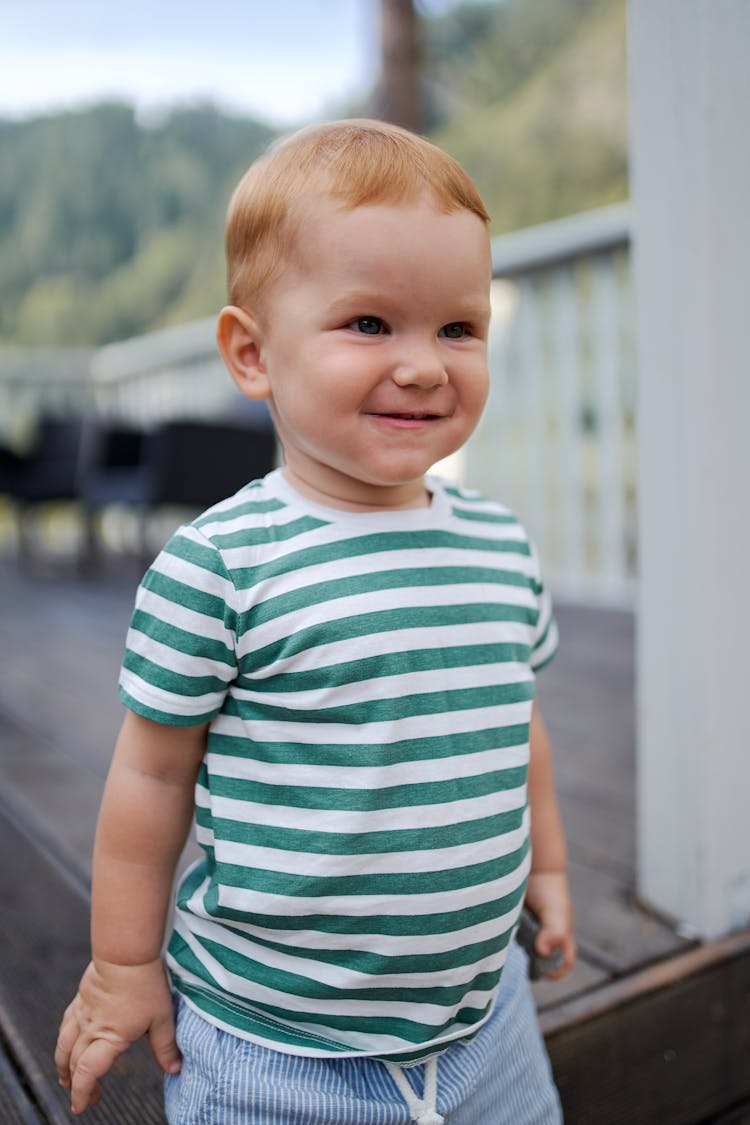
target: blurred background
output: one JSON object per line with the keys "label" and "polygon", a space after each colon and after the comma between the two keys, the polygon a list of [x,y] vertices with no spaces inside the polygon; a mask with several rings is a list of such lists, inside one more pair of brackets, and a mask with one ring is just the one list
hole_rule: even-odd
{"label": "blurred background", "polygon": [[[276,4],[128,3],[4,3],[0,52],[0,442],[11,459],[53,439],[43,425],[51,415],[94,414],[109,425],[147,430],[177,417],[207,418],[231,412],[231,389],[213,346],[213,319],[224,301],[223,218],[231,190],[246,167],[278,133],[325,117],[381,116],[425,133],[465,164],[492,215],[496,271],[492,344],[493,394],[482,425],[467,449],[440,470],[476,485],[521,511],[539,545],[558,594],[630,605],[636,564],[634,376],[629,256],[626,0],[280,0]],[[70,549],[79,533],[60,507],[38,508],[52,548]],[[127,514],[107,512],[97,531],[119,543],[132,541]],[[13,551],[18,539],[17,512],[0,502],[0,544]],[[68,493],[84,490],[90,464],[80,455]]]}
{"label": "blurred background", "polygon": [[[0,341],[3,345],[91,347],[212,313],[223,303],[222,223],[228,196],[240,174],[277,132],[327,117],[369,115],[406,118],[457,157],[475,179],[493,217],[494,235],[627,198],[627,138],[624,0],[500,0],[457,4],[439,0],[415,2],[414,52],[393,50],[393,36],[409,36],[409,18],[387,24],[388,13],[410,7],[367,0],[280,0],[272,5],[133,0],[128,5],[102,5],[90,0],[5,2],[0,53]],[[393,70],[406,72],[397,91]],[[408,83],[415,83],[415,103],[409,101]]]}

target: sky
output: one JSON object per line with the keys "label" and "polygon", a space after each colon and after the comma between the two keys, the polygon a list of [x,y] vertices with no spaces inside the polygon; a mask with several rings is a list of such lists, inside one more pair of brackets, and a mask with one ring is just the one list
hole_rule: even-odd
{"label": "sky", "polygon": [[[378,8],[376,0],[0,0],[0,117],[19,119],[55,110],[78,107],[109,98],[129,101],[145,117],[175,104],[209,100],[228,110],[259,117],[275,126],[293,125],[324,116],[370,88],[378,67]],[[424,12],[438,14],[451,6],[451,0],[419,0]]]}

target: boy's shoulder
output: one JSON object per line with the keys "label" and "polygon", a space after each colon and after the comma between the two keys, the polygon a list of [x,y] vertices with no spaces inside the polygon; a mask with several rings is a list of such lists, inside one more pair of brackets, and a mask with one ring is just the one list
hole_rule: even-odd
{"label": "boy's shoulder", "polygon": [[514,527],[525,534],[522,524],[513,511],[501,502],[488,496],[480,491],[439,477],[429,477],[431,485],[439,487],[446,496],[453,516],[462,519],[479,523],[498,524]]}
{"label": "boy's shoulder", "polygon": [[189,526],[200,531],[209,539],[224,527],[253,526],[254,524],[266,522],[275,512],[282,512],[289,506],[275,485],[278,470],[274,470],[264,477],[254,480],[243,486],[233,494],[212,505],[190,522]]}

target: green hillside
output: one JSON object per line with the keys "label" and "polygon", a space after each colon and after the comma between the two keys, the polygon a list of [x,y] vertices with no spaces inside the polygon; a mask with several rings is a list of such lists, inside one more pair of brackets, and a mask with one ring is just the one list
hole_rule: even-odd
{"label": "green hillside", "polygon": [[[627,129],[626,26],[625,0],[584,0],[568,5],[570,19],[558,29],[559,38],[529,62],[517,61],[515,77],[502,85],[503,67],[498,57],[492,66],[499,40],[491,35],[480,43],[476,65],[467,69],[475,77],[472,101],[448,123],[433,130],[433,137],[468,169],[478,186],[491,215],[493,233],[501,233],[627,198]],[[549,6],[540,0],[524,1],[540,18]],[[489,80],[494,72],[500,76],[495,93]],[[559,19],[566,3],[557,10]]]}
{"label": "green hillside", "polygon": [[209,107],[177,111],[164,121],[148,127],[138,122],[130,106],[103,105],[20,123],[0,122],[0,149],[3,154],[3,175],[0,181],[0,341],[30,345],[98,344],[202,315],[220,306],[224,292],[222,249],[223,216],[233,184],[274,133],[255,121],[230,118]]}
{"label": "green hillside", "polygon": [[[111,104],[22,122],[0,121],[0,344],[43,345],[96,345],[214,312],[224,300],[222,229],[227,200],[236,179],[274,134],[264,123],[228,116],[209,106],[177,110],[159,122],[140,123],[131,107]],[[431,135],[465,164],[474,177],[493,216],[495,234],[627,197],[627,140],[625,64],[625,0],[506,0],[495,3],[462,3],[439,19],[426,21],[425,85]]]}

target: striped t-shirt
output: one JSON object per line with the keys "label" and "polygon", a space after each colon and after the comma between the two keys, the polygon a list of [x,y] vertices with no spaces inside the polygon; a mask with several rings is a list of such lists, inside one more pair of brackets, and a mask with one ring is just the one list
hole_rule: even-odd
{"label": "striped t-shirt", "polygon": [[488,1015],[521,906],[529,867],[529,817],[526,786],[534,674],[556,648],[556,630],[535,555],[522,528],[508,509],[430,477],[431,507],[401,512],[351,513],[319,507],[296,493],[278,470],[242,490],[178,531],[143,579],[129,633],[119,690],[127,707],[157,722],[178,725],[212,722],[196,789],[197,838],[206,854],[186,873],[179,889],[168,960],[175,986],[209,1022],[275,1049],[308,1056],[371,1055],[410,1062],[474,1034]]}

